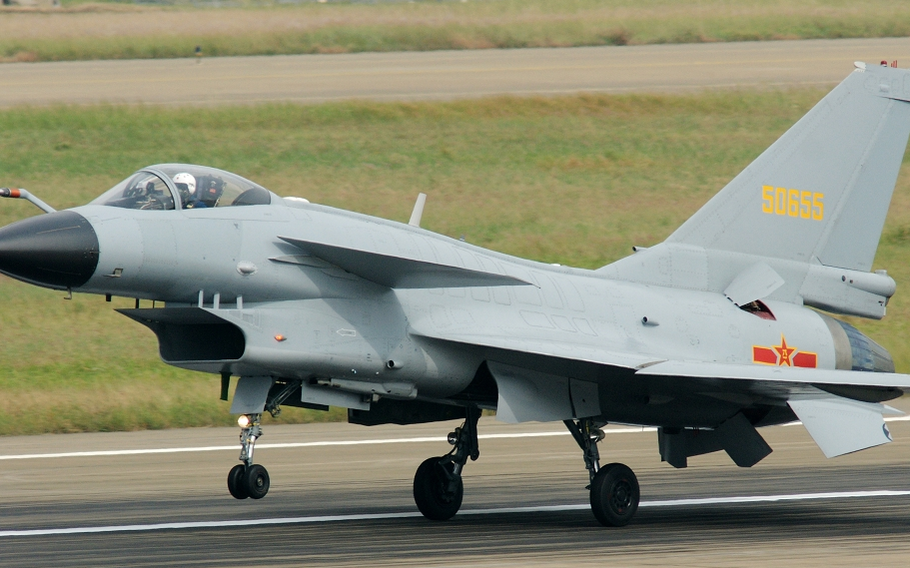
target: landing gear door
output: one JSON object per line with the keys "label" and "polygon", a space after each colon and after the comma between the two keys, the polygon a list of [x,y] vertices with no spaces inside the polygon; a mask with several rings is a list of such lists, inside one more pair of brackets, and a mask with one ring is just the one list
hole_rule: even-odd
{"label": "landing gear door", "polygon": [[231,414],[261,414],[264,410],[269,392],[274,382],[273,377],[263,376],[256,376],[252,377],[246,376],[240,378],[237,384],[234,397],[231,408]]}
{"label": "landing gear door", "polygon": [[497,383],[499,394],[497,409],[497,418],[503,422],[548,421],[566,420],[574,418],[600,415],[597,384],[493,362],[486,362]]}
{"label": "landing gear door", "polygon": [[591,382],[574,379],[569,379],[570,395],[574,413],[574,418],[585,418],[598,416],[602,413],[600,409],[598,384]]}

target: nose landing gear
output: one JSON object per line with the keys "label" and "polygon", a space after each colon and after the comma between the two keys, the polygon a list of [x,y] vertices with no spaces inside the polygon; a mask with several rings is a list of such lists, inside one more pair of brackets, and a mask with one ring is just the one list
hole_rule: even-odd
{"label": "nose landing gear", "polygon": [[248,498],[261,499],[268,493],[270,482],[268,472],[264,466],[257,464],[253,464],[253,453],[255,441],[262,435],[262,429],[260,423],[261,414],[252,414],[250,415],[243,415],[238,419],[238,424],[241,428],[240,440],[241,444],[241,452],[239,458],[243,463],[235,465],[230,471],[227,478],[227,483],[230,494],[237,499],[244,499]]}

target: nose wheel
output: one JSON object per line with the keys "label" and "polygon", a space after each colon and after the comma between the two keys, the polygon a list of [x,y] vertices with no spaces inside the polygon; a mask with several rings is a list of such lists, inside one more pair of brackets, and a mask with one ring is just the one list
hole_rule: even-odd
{"label": "nose wheel", "polygon": [[227,483],[230,494],[237,499],[245,499],[250,496],[246,488],[245,480],[246,472],[246,466],[243,464],[236,464],[230,471],[227,478]]}
{"label": "nose wheel", "polygon": [[263,434],[260,424],[260,415],[242,415],[238,421],[241,428],[240,440],[241,444],[241,451],[239,459],[244,463],[235,465],[230,471],[227,477],[227,483],[230,494],[237,499],[244,499],[248,498],[261,499],[267,494],[270,486],[270,480],[269,475],[265,467],[259,464],[253,464],[253,453],[255,441]]}
{"label": "nose wheel", "polygon": [[230,494],[237,499],[244,499],[248,498],[259,499],[263,498],[268,492],[270,485],[270,480],[268,472],[264,466],[257,464],[250,466],[243,464],[237,464],[230,471],[227,478],[227,483]]}

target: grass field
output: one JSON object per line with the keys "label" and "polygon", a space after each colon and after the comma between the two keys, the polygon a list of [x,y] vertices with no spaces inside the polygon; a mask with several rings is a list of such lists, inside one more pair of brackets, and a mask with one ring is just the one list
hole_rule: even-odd
{"label": "grass field", "polygon": [[0,61],[39,61],[88,59],[192,57],[197,45],[205,56],[419,50],[610,45],[855,37],[910,37],[910,3],[887,0],[867,0],[861,3],[847,0],[583,0],[495,0],[396,2],[334,2],[291,5],[254,2],[240,7],[147,6],[124,3],[91,3],[64,0],[63,9],[37,10],[0,8]]}
{"label": "grass field", "polygon": [[[594,268],[629,254],[631,245],[651,245],[663,239],[825,94],[817,89],[753,93],[731,92],[685,96],[578,96],[555,98],[502,98],[460,102],[399,104],[352,103],[305,106],[281,105],[203,109],[164,109],[140,107],[95,107],[27,109],[0,112],[0,185],[26,187],[56,207],[83,204],[141,166],[166,161],[196,162],[235,171],[281,193],[406,222],[417,192],[429,194],[423,227],[484,246],[533,259]],[[112,307],[131,305],[129,299],[106,304],[101,297],[79,295],[66,302],[62,293],[35,288],[0,277],[0,369],[0,434],[151,428],[232,423],[225,403],[218,401],[219,378],[172,369],[158,361],[156,339],[144,328],[113,312]],[[906,345],[910,315],[910,269],[906,262],[910,236],[910,168],[906,159],[874,268],[888,268],[900,286],[884,322],[851,321],[892,351],[900,371],[910,372],[910,349]],[[28,203],[0,202],[0,225],[38,212]],[[325,419],[325,415],[287,409],[284,420]]]}

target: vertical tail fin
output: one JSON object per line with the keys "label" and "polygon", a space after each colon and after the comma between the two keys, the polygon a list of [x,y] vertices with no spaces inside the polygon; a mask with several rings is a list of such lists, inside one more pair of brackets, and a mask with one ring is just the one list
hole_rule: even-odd
{"label": "vertical tail fin", "polygon": [[886,274],[869,274],[910,133],[910,71],[886,67],[870,67],[857,63],[857,69],[665,241],[598,270],[603,276],[648,284],[723,293],[738,305],[765,298],[809,305],[836,313],[881,318],[896,285]]}
{"label": "vertical tail fin", "polygon": [[666,240],[670,243],[803,262],[859,271],[870,271],[910,131],[910,70],[856,64],[856,70]]}

